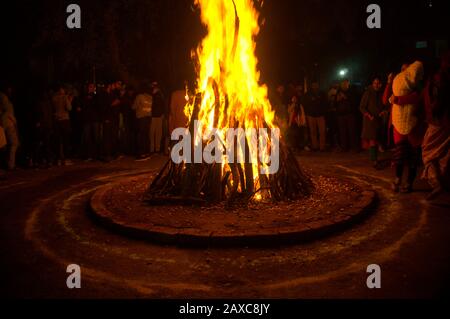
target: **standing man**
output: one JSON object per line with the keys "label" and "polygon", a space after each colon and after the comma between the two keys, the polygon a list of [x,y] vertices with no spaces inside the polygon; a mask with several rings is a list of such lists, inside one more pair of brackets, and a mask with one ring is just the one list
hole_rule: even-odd
{"label": "standing man", "polygon": [[425,178],[433,189],[431,193],[427,196],[427,200],[432,200],[444,192],[448,192],[450,185],[450,51],[448,51],[442,56],[440,69],[428,81],[426,86],[424,95],[426,115],[428,126],[422,146],[423,151],[422,156],[424,167],[423,178]]}
{"label": "standing man", "polygon": [[120,96],[121,103],[120,110],[122,118],[122,127],[120,139],[121,150],[124,154],[129,155],[135,154],[135,113],[132,108],[135,97],[134,89],[131,87],[123,87],[121,91]]}
{"label": "standing man", "polygon": [[120,152],[120,121],[121,99],[121,92],[123,85],[122,81],[118,80],[113,83],[111,88],[112,102],[111,106],[112,116],[112,157],[117,158]]}
{"label": "standing man", "polygon": [[166,115],[167,117],[168,109],[163,94],[157,82],[153,82],[152,87],[153,85],[152,96],[153,100],[152,111],[152,115],[150,127],[150,153],[159,153],[161,150],[161,144],[163,133],[163,122]]}
{"label": "standing man", "polygon": [[6,138],[8,154],[8,169],[13,171],[16,167],[16,153],[19,146],[19,139],[18,135],[17,122],[16,118],[14,114],[14,109],[12,104],[8,96],[0,91],[0,123],[3,129]]}
{"label": "standing man", "polygon": [[350,86],[350,82],[347,78],[341,82],[340,87],[336,96],[336,111],[338,119],[339,137],[340,141],[340,145],[343,151],[348,151],[350,148],[354,151],[358,151],[358,141],[356,113],[357,108],[357,104],[356,97],[353,91]]}
{"label": "standing man", "polygon": [[327,133],[331,145],[335,151],[341,151],[339,144],[338,129],[337,117],[336,110],[336,98],[339,86],[339,82],[334,82],[327,94],[328,100],[328,108],[326,118],[326,122],[328,130]]}
{"label": "standing man", "polygon": [[[3,150],[7,145],[7,140],[5,132],[2,121],[0,121],[0,160],[2,160]],[[6,174],[0,165],[0,180],[2,180],[6,178]],[[0,113],[1,115],[1,110]],[[0,163],[1,165],[1,161]]]}
{"label": "standing man", "polygon": [[103,153],[104,161],[108,162],[112,160],[116,146],[117,142],[116,140],[118,129],[118,124],[120,101],[116,91],[114,82],[107,85],[105,92],[102,94],[101,103],[103,118]]}
{"label": "standing man", "polygon": [[52,99],[53,112],[55,120],[54,125],[55,123],[55,136],[57,143],[58,165],[67,165],[71,163],[65,160],[68,153],[70,139],[70,132],[71,128],[70,123],[70,112],[72,108],[71,101],[69,97],[66,93],[64,87],[60,86],[55,94]]}
{"label": "standing man", "polygon": [[312,149],[316,151],[318,150],[325,151],[326,143],[326,128],[325,117],[327,110],[327,98],[324,93],[320,91],[318,81],[314,81],[311,86],[311,90],[306,93],[303,98],[302,102],[307,119],[308,127],[309,127],[312,145]]}
{"label": "standing man", "polygon": [[363,126],[361,138],[362,138],[364,148],[369,149],[370,159],[372,162],[374,168],[378,168],[378,146],[380,145],[380,141],[383,119],[387,111],[384,106],[382,101],[381,82],[379,78],[375,78],[372,83],[372,85],[367,88],[361,100],[360,106],[360,110],[363,115]]}
{"label": "standing man", "polygon": [[85,160],[91,160],[100,156],[100,117],[99,106],[97,97],[95,84],[89,83],[87,87],[87,90],[82,98],[81,104],[83,124],[82,143],[82,155]]}
{"label": "standing man", "polygon": [[51,166],[53,162],[52,141],[53,125],[53,121],[52,106],[50,96],[48,91],[45,88],[40,94],[38,102],[37,101],[34,117],[35,115],[35,120],[34,124],[36,129],[35,133],[37,136],[37,141],[35,147],[34,158],[37,163],[39,163],[45,167]]}
{"label": "standing man", "polygon": [[[400,192],[408,193],[413,190],[413,184],[417,174],[417,170],[420,160],[420,147],[422,143],[426,127],[425,124],[425,117],[421,103],[422,97],[421,88],[424,72],[423,65],[420,61],[416,61],[395,77],[393,84],[393,92],[394,96],[390,99],[393,105],[392,110],[392,116],[393,132],[395,147],[392,162],[395,175],[395,179],[392,185],[393,192]],[[408,175],[406,180],[406,184],[402,186],[403,171],[405,166],[408,168]]]}
{"label": "standing man", "polygon": [[150,126],[152,111],[153,98],[151,94],[152,90],[151,86],[147,84],[142,86],[141,93],[137,95],[132,107],[133,110],[135,111],[137,132],[137,160],[143,160],[147,159],[148,151],[149,138]]}

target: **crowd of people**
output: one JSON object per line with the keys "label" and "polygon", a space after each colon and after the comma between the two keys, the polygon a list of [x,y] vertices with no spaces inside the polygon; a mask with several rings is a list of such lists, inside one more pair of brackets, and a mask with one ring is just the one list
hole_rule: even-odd
{"label": "crowd of people", "polygon": [[146,82],[137,90],[119,81],[115,81],[102,85],[88,84],[81,90],[69,85],[62,85],[50,90],[44,89],[36,94],[29,105],[32,109],[22,110],[20,117],[15,113],[13,89],[5,84],[0,90],[0,107],[3,156],[3,166],[12,171],[16,169],[16,153],[20,150],[21,165],[30,168],[36,167],[46,168],[56,165],[71,165],[74,158],[81,159],[86,161],[97,160],[108,162],[124,155],[133,155],[138,160],[145,160],[153,153],[167,153],[168,141],[168,122],[169,105],[160,87],[158,82]]}
{"label": "crowd of people", "polygon": [[400,72],[396,75],[392,73],[388,75],[384,86],[380,77],[374,77],[370,85],[362,93],[346,79],[332,85],[327,92],[320,89],[319,81],[313,81],[306,91],[303,85],[290,84],[287,88],[280,84],[271,98],[278,123],[284,133],[291,148],[297,150],[324,152],[328,151],[357,153],[363,150],[367,151],[374,169],[382,169],[378,154],[388,149],[392,150],[391,164],[394,174],[392,185],[392,191],[408,193],[413,190],[413,184],[417,176],[418,166],[424,165],[423,177],[429,182],[433,189],[427,198],[432,199],[449,188],[450,180],[449,166],[450,156],[450,72],[449,68],[450,54],[446,53],[442,58],[439,70],[431,72],[429,76],[425,76],[424,67],[421,61],[403,65]]}
{"label": "crowd of people", "polygon": [[[424,163],[424,176],[433,188],[430,199],[448,189],[450,180],[448,164],[450,159],[449,68],[450,54],[445,54],[438,70],[424,77],[424,67],[420,61],[403,65],[400,74],[388,74],[384,88],[382,78],[376,76],[362,93],[347,79],[334,83],[327,92],[321,89],[318,81],[312,81],[308,86],[291,84],[287,87],[280,85],[269,95],[277,121],[291,149],[309,151],[359,152],[366,149],[375,170],[381,168],[377,153],[392,149],[392,165],[394,173],[392,188],[394,192],[411,192],[420,164]],[[186,126],[186,118],[183,111],[186,100],[186,91],[181,89],[172,93],[170,100],[166,98],[157,82],[144,82],[138,89],[128,86],[121,81],[114,81],[103,85],[87,84],[81,91],[72,86],[60,86],[50,90],[41,90],[32,101],[30,110],[25,110],[21,119],[16,118],[13,92],[11,86],[3,85],[0,89],[0,143],[2,165],[11,171],[16,168],[16,153],[20,150],[23,166],[45,168],[55,165],[70,165],[73,158],[79,158],[86,161],[97,160],[108,162],[124,155],[135,156],[138,161],[147,160],[152,154],[161,153],[167,154],[169,150],[170,133],[174,128]],[[403,178],[405,169],[408,174]]]}

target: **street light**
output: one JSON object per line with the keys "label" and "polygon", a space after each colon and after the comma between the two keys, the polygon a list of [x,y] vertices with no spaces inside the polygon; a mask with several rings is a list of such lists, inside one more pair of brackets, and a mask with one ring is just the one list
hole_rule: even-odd
{"label": "street light", "polygon": [[346,76],[348,72],[348,70],[346,69],[341,69],[339,72],[339,76],[342,77]]}

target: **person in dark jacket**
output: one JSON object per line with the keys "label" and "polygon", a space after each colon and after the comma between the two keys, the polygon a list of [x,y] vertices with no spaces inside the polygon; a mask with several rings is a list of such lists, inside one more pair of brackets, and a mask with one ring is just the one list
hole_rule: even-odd
{"label": "person in dark jacket", "polygon": [[428,126],[422,145],[422,158],[424,166],[423,178],[427,180],[430,185],[433,189],[431,193],[427,196],[427,200],[432,200],[441,195],[447,195],[450,190],[450,51],[446,51],[441,58],[441,64],[440,68],[427,82],[424,92],[425,112],[427,120]]}
{"label": "person in dark jacket", "polygon": [[378,168],[378,148],[380,140],[382,125],[382,120],[387,111],[383,103],[382,99],[381,82],[379,78],[375,78],[370,87],[368,87],[363,96],[360,103],[360,110],[363,115],[363,127],[361,137],[363,142],[363,146],[365,149],[369,149],[370,159],[373,163],[374,168]]}
{"label": "person in dark jacket", "polygon": [[136,97],[132,106],[135,113],[136,133],[136,160],[139,161],[147,160],[149,157],[149,147],[150,127],[152,110],[153,98],[151,94],[152,92],[152,88],[150,84],[146,83],[141,85],[140,92]]}
{"label": "person in dark jacket", "polygon": [[96,89],[95,84],[89,83],[85,94],[81,100],[81,108],[83,125],[82,140],[82,155],[85,160],[91,160],[100,156],[100,112],[99,107],[98,98],[96,94]]}
{"label": "person in dark jacket", "polygon": [[16,167],[16,153],[18,148],[20,144],[17,126],[17,121],[14,112],[14,108],[8,95],[0,91],[0,121],[6,138],[8,154],[8,169],[13,171]]}
{"label": "person in dark jacket", "polygon": [[163,94],[158,84],[159,83],[154,82],[152,95],[153,99],[152,110],[152,116],[150,128],[150,153],[159,153],[161,150],[161,143],[163,135],[163,122],[168,113],[168,108]]}
{"label": "person in dark jacket", "polygon": [[113,158],[115,149],[117,142],[116,140],[118,128],[119,114],[120,103],[120,99],[115,89],[115,85],[112,83],[107,85],[105,90],[101,96],[100,103],[102,111],[103,127],[103,160],[107,162],[111,161]]}
{"label": "person in dark jacket", "polygon": [[72,109],[72,101],[70,96],[66,92],[64,86],[59,86],[56,94],[52,98],[52,103],[54,118],[54,130],[57,147],[58,161],[58,165],[69,165],[72,163],[66,160],[66,156],[68,155],[68,151],[70,146],[70,133],[71,129],[70,120],[70,112]]}
{"label": "person in dark jacket", "polygon": [[335,107],[336,105],[336,113],[338,118],[339,138],[341,147],[343,151],[347,151],[350,149],[357,152],[359,148],[358,145],[357,122],[356,114],[358,106],[357,105],[356,96],[355,91],[351,88],[349,79],[346,79],[341,82],[340,88],[337,93]]}
{"label": "person in dark jacket", "polygon": [[52,106],[50,96],[48,90],[43,90],[36,104],[35,115],[35,121],[34,123],[35,127],[36,143],[34,149],[34,158],[35,162],[43,167],[51,166],[54,160],[54,155],[52,149],[52,143],[53,123],[54,121],[52,111]]}
{"label": "person in dark jacket", "polygon": [[136,122],[135,117],[135,113],[133,109],[133,103],[136,96],[135,91],[133,87],[125,87],[121,90],[120,97],[121,104],[120,109],[122,120],[123,125],[120,138],[121,144],[121,150],[124,154],[131,155],[135,155],[135,126]]}
{"label": "person in dark jacket", "polygon": [[326,128],[325,117],[327,110],[327,98],[325,94],[320,91],[319,84],[317,81],[313,81],[311,86],[311,90],[305,94],[302,100],[302,104],[305,112],[310,133],[311,141],[313,150],[325,151],[326,143]]}

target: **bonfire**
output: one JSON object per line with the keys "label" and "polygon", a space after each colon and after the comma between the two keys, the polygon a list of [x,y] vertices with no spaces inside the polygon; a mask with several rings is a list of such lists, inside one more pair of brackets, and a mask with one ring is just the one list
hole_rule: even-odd
{"label": "bonfire", "polygon": [[[253,201],[268,202],[291,200],[310,194],[313,187],[311,180],[302,170],[292,152],[285,144],[276,124],[275,115],[268,98],[267,86],[260,84],[260,76],[257,66],[258,62],[255,53],[255,39],[259,32],[258,13],[251,0],[196,0],[196,4],[200,7],[202,21],[209,32],[193,54],[196,63],[197,79],[196,94],[188,100],[185,111],[189,121],[184,129],[191,148],[210,149],[215,161],[199,161],[194,158],[196,152],[187,152],[183,148],[182,161],[174,161],[174,149],[171,157],[153,180],[146,194],[146,200],[153,205],[168,204],[199,204],[224,202],[229,206]],[[276,165],[276,171],[271,170]]]}

